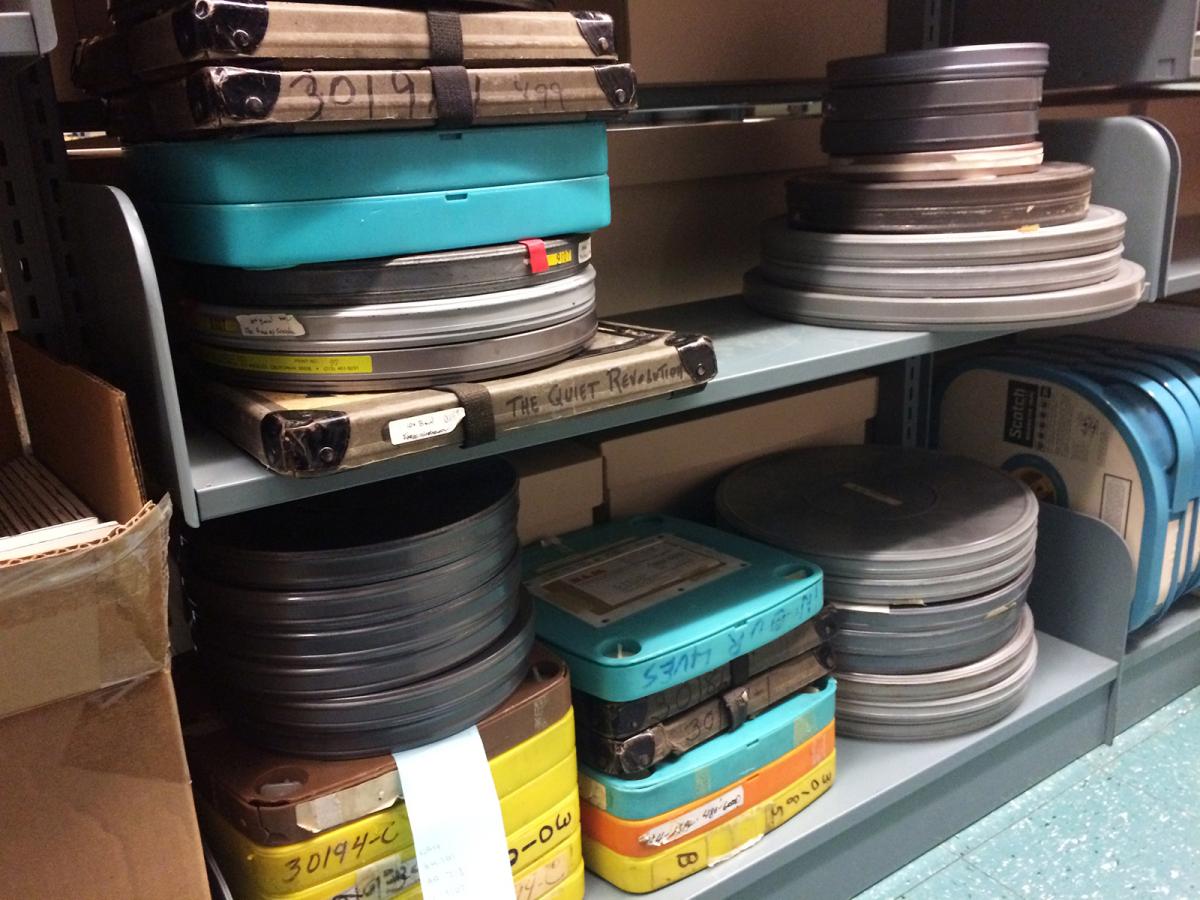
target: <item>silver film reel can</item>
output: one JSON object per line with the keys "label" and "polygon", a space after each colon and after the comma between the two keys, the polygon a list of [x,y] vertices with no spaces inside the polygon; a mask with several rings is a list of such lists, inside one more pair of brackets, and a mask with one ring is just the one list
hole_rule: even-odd
{"label": "silver film reel can", "polygon": [[1069,224],[1028,229],[1011,228],[994,231],[953,232],[930,234],[878,234],[803,230],[789,227],[786,218],[781,216],[766,221],[762,227],[762,253],[764,260],[779,266],[824,265],[893,268],[914,268],[938,266],[994,266],[1054,260],[1098,254],[1120,246],[1124,240],[1126,221],[1124,212],[1092,204],[1081,220]]}
{"label": "silver film reel can", "polygon": [[230,306],[280,308],[353,306],[443,299],[527,288],[579,274],[591,259],[591,236],[578,234],[540,240],[396,257],[299,266],[291,268],[251,270],[193,264],[184,266],[185,282],[193,287],[197,298]]}
{"label": "silver film reel can", "polygon": [[274,309],[267,307],[242,308],[205,303],[195,304],[189,317],[193,338],[215,346],[276,352],[345,352],[348,347],[361,351],[462,343],[539,330],[570,321],[595,305],[595,270],[588,266],[570,277],[518,289],[423,300],[345,306]]}
{"label": "silver film reel can", "polygon": [[929,298],[878,296],[797,289],[772,283],[755,269],[745,275],[744,298],[751,307],[773,317],[823,326],[893,330],[1007,330],[1028,324],[1066,325],[1115,315],[1133,308],[1142,298],[1145,288],[1145,273],[1141,266],[1128,260],[1120,260],[1115,276],[1099,283],[1067,289],[991,297],[939,297]]}
{"label": "silver film reel can", "polygon": [[[739,532],[810,558],[832,579],[920,579],[972,574],[985,560],[987,565],[1000,563],[1029,550],[1029,541],[1036,529],[1037,503],[1031,491],[1013,478],[969,459],[930,451],[873,446],[804,448],[750,462],[725,477],[717,490],[717,508],[723,519]],[[1013,579],[1015,574],[997,580],[996,588]]]}

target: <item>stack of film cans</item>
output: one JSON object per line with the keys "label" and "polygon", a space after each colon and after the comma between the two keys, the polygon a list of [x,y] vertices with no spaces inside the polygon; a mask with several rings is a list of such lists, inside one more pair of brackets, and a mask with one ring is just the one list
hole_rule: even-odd
{"label": "stack of film cans", "polygon": [[872,329],[957,330],[1009,329],[1032,323],[1061,325],[1117,314],[1137,304],[1144,291],[1144,270],[1122,257],[1126,216],[1116,210],[1090,204],[1093,169],[1077,163],[1043,162],[1043,147],[1037,140],[1042,81],[1049,57],[1045,44],[996,44],[952,47],[830,61],[820,142],[831,158],[827,169],[802,172],[787,184],[788,215],[763,224],[761,265],[744,276],[744,297],[751,306],[767,315],[818,325]]}
{"label": "stack of film cans", "polygon": [[717,507],[723,521],[738,532],[814,560],[825,572],[826,600],[837,626],[833,636],[838,682],[838,725],[841,735],[880,740],[919,740],[954,736],[993,724],[1017,708],[1032,678],[1038,654],[1032,616],[1025,602],[1034,568],[1038,506],[1034,493],[1020,480],[969,459],[930,451],[868,446],[800,449],[752,462],[727,475],[718,488]]}
{"label": "stack of film cans", "polygon": [[1135,564],[1136,576],[1129,625],[1131,631],[1160,619],[1174,602],[1200,585],[1200,515],[1200,353],[1191,350],[1097,339],[1081,335],[1029,338],[955,365],[946,372],[937,393],[938,441],[944,448],[1008,470],[1031,486],[1040,499],[1104,520],[1121,535]]}
{"label": "stack of film cans", "polygon": [[536,2],[459,4],[461,11],[434,11],[401,2],[362,6],[269,0],[199,0],[173,7],[114,0],[115,32],[83,42],[77,50],[75,82],[106,99],[113,130],[124,139],[135,201],[158,257],[177,261],[170,293],[173,329],[205,375],[247,387],[288,393],[399,390],[479,381],[548,367],[583,350],[597,329],[589,234],[609,223],[606,120],[635,106],[636,84],[631,67],[617,62],[613,21],[602,13],[553,11]]}
{"label": "stack of film cans", "polygon": [[584,859],[589,868],[624,891],[647,893],[707,868],[795,816],[834,782],[834,685],[828,641],[833,625],[822,607],[822,580],[819,568],[789,553],[706,526],[664,516],[645,516],[570,533],[525,551],[525,585],[537,600],[539,637],[570,666],[575,697]]}
{"label": "stack of film cans", "polygon": [[182,536],[181,567],[202,679],[211,689],[211,702],[193,702],[197,723],[185,728],[204,832],[225,877],[241,900],[420,896],[413,837],[392,752],[431,743],[476,725],[491,771],[499,804],[515,884],[527,897],[578,898],[584,890],[573,715],[565,663],[535,644],[531,601],[521,592],[515,473],[507,463],[492,458],[209,523]]}

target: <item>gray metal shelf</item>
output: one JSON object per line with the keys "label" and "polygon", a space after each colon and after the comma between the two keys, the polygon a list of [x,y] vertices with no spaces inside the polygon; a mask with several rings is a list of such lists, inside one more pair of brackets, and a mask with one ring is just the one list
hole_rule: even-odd
{"label": "gray metal shelf", "polygon": [[1178,217],[1175,226],[1171,256],[1167,272],[1166,297],[1200,289],[1200,215]]}
{"label": "gray metal shelf", "polygon": [[[926,742],[898,743],[838,739],[837,777],[830,791],[793,819],[735,857],[654,893],[656,900],[752,896],[758,899],[808,897],[830,900],[852,896],[1104,741],[1108,693],[1117,676],[1117,663],[1039,631],[1039,663],[1031,688],[1018,710],[1002,722],[983,731],[953,739]],[[630,896],[589,873],[585,890],[589,900],[614,900]]]}
{"label": "gray metal shelf", "polygon": [[[80,234],[105,234],[106,240],[78,248],[95,346],[109,357],[105,373],[129,393],[148,439],[140,444],[158,448],[158,457],[146,460],[172,493],[185,520],[193,526],[210,519],[478,457],[496,454],[726,402],[971,343],[994,335],[986,333],[904,333],[830,329],[776,321],[751,313],[733,297],[661,309],[626,318],[656,327],[704,333],[715,339],[720,373],[704,390],[561,420],[506,433],[497,441],[468,450],[444,448],[319,478],[295,479],[274,474],[203,424],[183,421],[163,319],[154,265],[136,212],[122,193],[100,186],[75,186],[71,204]],[[1178,151],[1169,133],[1148,119],[1125,117],[1047,123],[1045,139],[1052,157],[1093,162],[1101,175],[1094,188],[1096,199],[1127,211],[1130,223],[1126,236],[1127,255],[1144,264],[1154,297],[1164,283],[1178,179]],[[1142,167],[1136,186],[1120,176],[1128,159],[1138,159]]]}
{"label": "gray metal shelf", "polygon": [[1161,621],[1130,636],[1127,647],[1126,661],[1129,666],[1142,665],[1179,643],[1200,638],[1200,595],[1190,595],[1177,603]]}
{"label": "gray metal shelf", "polygon": [[[1013,715],[987,729],[952,739],[926,742],[869,742],[839,738],[836,779],[831,791],[791,821],[731,859],[655,893],[661,900],[752,896],[760,900],[791,900],[798,896],[837,900],[857,893],[1113,736],[1113,709],[1133,585],[1133,564],[1119,534],[1105,523],[1065,509],[1043,504],[1039,514],[1037,557],[1060,565],[1038,565],[1028,599],[1038,626],[1039,658],[1029,692]],[[589,874],[587,897],[611,900],[628,896]]]}
{"label": "gray metal shelf", "polygon": [[535,425],[503,434],[496,441],[469,449],[441,448],[319,478],[295,479],[273,473],[202,423],[185,422],[192,481],[200,521],[488,455],[492,455],[748,397],[976,341],[995,334],[967,333],[938,334],[841,330],[771,320],[746,309],[736,296],[621,316],[622,321],[712,336],[717,350],[719,374],[705,389]]}
{"label": "gray metal shelf", "polygon": [[1122,668],[1116,715],[1117,729],[1122,730],[1139,721],[1182,694],[1200,684],[1200,597],[1192,595],[1178,602],[1160,622],[1130,637]]}
{"label": "gray metal shelf", "polygon": [[[657,893],[659,898],[752,896],[774,898],[851,896],[1112,736],[1115,726],[1183,683],[1200,681],[1200,605],[1184,603],[1152,631],[1124,643],[1132,572],[1119,537],[1105,525],[1065,511],[1044,509],[1038,557],[1058,564],[1041,567],[1030,598],[1039,626],[1040,658],[1030,691],[1016,713],[991,728],[955,739],[921,743],[838,742],[839,775],[830,793],[792,821],[726,862]],[[183,419],[154,269],[138,217],[125,197],[109,188],[81,185],[68,192],[78,233],[98,237],[79,246],[79,266],[85,277],[90,335],[109,356],[106,374],[128,391],[143,446],[189,524],[424,469],[712,406],[978,341],[992,333],[894,333],[817,328],[765,319],[730,298],[656,310],[625,318],[654,326],[710,334],[717,346],[720,375],[705,389],[512,431],[484,447],[432,451],[321,478],[292,479],[272,473],[203,423]],[[1159,126],[1134,116],[1110,120],[1046,123],[1048,155],[1091,162],[1099,168],[1095,197],[1130,213],[1129,253],[1145,265],[1157,297],[1181,270],[1168,266],[1178,172],[1178,150]],[[50,8],[43,0],[31,0],[39,5],[29,12],[0,14],[0,68],[8,49],[28,54],[30,28],[37,51],[37,10]],[[745,97],[689,97],[685,108],[715,115],[745,115]],[[778,114],[803,115],[810,92],[786,90],[773,105]],[[589,874],[589,898],[625,896]],[[1127,177],[1136,160],[1140,178]]]}

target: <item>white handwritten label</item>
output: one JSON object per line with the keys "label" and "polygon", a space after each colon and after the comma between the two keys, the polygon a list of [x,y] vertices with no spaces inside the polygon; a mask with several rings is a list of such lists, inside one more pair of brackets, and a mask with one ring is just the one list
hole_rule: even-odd
{"label": "white handwritten label", "polygon": [[683,838],[701,828],[721,819],[744,806],[745,800],[743,786],[739,786],[694,809],[650,829],[638,837],[639,843],[651,847],[663,847]]}
{"label": "white handwritten label", "polygon": [[258,337],[296,337],[306,335],[306,330],[301,322],[295,316],[288,314],[257,313],[240,315],[235,317],[242,335]]}
{"label": "white handwritten label", "polygon": [[589,237],[580,242],[578,249],[578,257],[581,264],[588,262],[592,256],[592,239]]}
{"label": "white handwritten label", "polygon": [[454,408],[392,421],[388,423],[389,435],[392,445],[399,445],[444,435],[452,432],[465,417],[465,410],[461,407]]}
{"label": "white handwritten label", "polygon": [[428,900],[512,900],[515,896],[504,825],[492,775],[477,727],[434,743],[393,754],[403,790],[424,897]]}

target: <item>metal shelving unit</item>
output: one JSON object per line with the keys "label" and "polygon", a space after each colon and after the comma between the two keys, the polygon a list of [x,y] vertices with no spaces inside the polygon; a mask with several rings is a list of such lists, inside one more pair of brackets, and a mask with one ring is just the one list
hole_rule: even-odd
{"label": "metal shelving unit", "polygon": [[[1108,525],[1064,510],[1046,506],[1039,529],[1039,567],[1030,599],[1039,625],[1040,664],[1029,693],[1016,713],[991,728],[956,739],[918,743],[838,742],[839,774],[831,792],[793,820],[728,861],[656,893],[664,900],[692,897],[841,897],[859,891],[1084,753],[1200,680],[1200,602],[1182,602],[1160,624],[1125,641],[1133,570],[1124,546]],[[991,333],[905,333],[830,329],[773,321],[750,312],[732,297],[624,316],[632,322],[709,334],[716,342],[720,374],[702,389],[509,432],[493,443],[468,450],[447,448],[315,479],[293,479],[271,473],[212,429],[183,415],[153,261],[133,205],[113,188],[62,185],[61,193],[71,230],[93,237],[72,249],[84,294],[72,299],[70,284],[37,296],[36,311],[17,297],[21,327],[70,352],[74,306],[87,311],[86,329],[99,369],[128,391],[148,468],[174,496],[182,516],[192,525],[233,513],[487,455],[692,411],[890,363],[904,362],[906,384],[928,378],[928,355],[995,336]],[[1171,253],[1173,230],[1178,250],[1190,245],[1186,224],[1174,225],[1179,152],[1169,134],[1148,119],[1126,118],[1048,123],[1048,155],[1097,165],[1096,199],[1130,214],[1129,254],[1146,266],[1155,298],[1200,278],[1200,251]],[[818,93],[814,85],[794,84],[746,94],[744,87],[649,97],[655,107],[639,124],[813,114]],[[29,8],[0,12],[0,74],[9,84],[55,42],[46,0],[30,0]],[[21,201],[49,222],[58,216],[48,186],[56,171],[11,158]],[[920,0],[919,41],[929,44],[952,32],[954,3]],[[23,145],[34,146],[27,84],[0,96],[3,129],[24,124]],[[1200,310],[1174,307],[1149,332],[1170,331],[1200,347]],[[1120,322],[1088,326],[1133,338],[1153,313],[1143,308]],[[926,390],[897,393],[901,422],[919,421]],[[25,234],[45,262],[56,258],[54,239],[36,230]],[[626,896],[589,875],[588,897],[613,898]],[[1138,160],[1138,180],[1128,178],[1130,159]],[[35,276],[51,271],[33,258]]]}
{"label": "metal shelving unit", "polygon": [[10,0],[0,12],[0,72],[6,74],[32,64],[55,48],[58,40],[50,0]]}
{"label": "metal shelving unit", "polygon": [[57,45],[57,33],[49,0],[11,0],[0,13],[0,183],[3,187],[0,214],[0,265],[4,269],[10,300],[23,333],[40,344],[70,359],[79,358],[81,349],[76,306],[77,295],[71,260],[70,233],[62,207],[59,189],[65,180],[66,156],[47,53]]}

